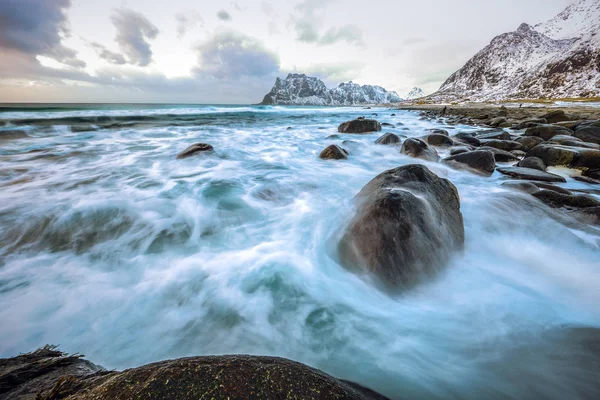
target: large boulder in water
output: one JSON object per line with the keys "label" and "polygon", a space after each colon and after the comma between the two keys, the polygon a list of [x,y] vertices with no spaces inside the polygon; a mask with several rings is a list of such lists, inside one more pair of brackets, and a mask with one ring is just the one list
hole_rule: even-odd
{"label": "large boulder in water", "polygon": [[376,144],[387,145],[391,145],[400,143],[401,141],[399,136],[393,133],[386,133],[380,137],[375,141]]}
{"label": "large boulder in water", "polygon": [[600,167],[600,150],[580,147],[574,147],[543,143],[533,148],[527,153],[527,157],[538,157],[548,166],[566,166],[574,168],[593,169]]}
{"label": "large boulder in water", "polygon": [[198,153],[208,152],[213,151],[213,146],[209,144],[202,143],[198,143],[190,146],[184,150],[184,151],[177,155],[177,159],[181,159],[189,157]]}
{"label": "large boulder in water", "polygon": [[332,160],[340,160],[348,158],[348,151],[337,145],[333,144],[324,149],[319,156],[321,159]]}
{"label": "large boulder in water", "polygon": [[526,130],[523,136],[530,136],[539,137],[546,141],[551,140],[554,136],[561,135],[566,135],[570,136],[573,135],[573,131],[565,127],[554,125],[538,125],[540,126],[533,127]]}
{"label": "large boulder in water", "polygon": [[413,138],[409,138],[404,141],[400,150],[401,153],[412,157],[423,159],[429,161],[439,161],[439,156],[436,150],[423,141],[419,139]]}
{"label": "large boulder in water", "polygon": [[338,247],[340,259],[343,265],[354,272],[371,274],[380,279],[384,286],[392,288],[406,288],[441,270],[448,261],[453,252],[462,249],[464,242],[464,229],[458,192],[456,188],[451,182],[436,175],[423,165],[412,164],[383,172],[366,185],[356,196],[358,208],[356,214],[345,231]]}
{"label": "large boulder in water", "polygon": [[338,128],[338,132],[343,133],[366,133],[378,131],[382,131],[382,126],[378,121],[370,119],[360,118],[353,120],[342,123]]}
{"label": "large boulder in water", "polygon": [[475,151],[467,152],[453,155],[444,159],[443,162],[459,169],[469,169],[481,174],[488,176],[492,175],[495,169],[496,164],[495,163],[494,153],[486,150],[477,150]]}
{"label": "large boulder in water", "polygon": [[[0,397],[8,399],[29,400],[87,399],[92,400],[158,399],[213,399],[217,400],[234,399],[263,399],[267,400],[296,399],[384,400],[384,396],[354,383],[338,379],[300,363],[280,358],[239,355],[192,357],[159,362],[121,372],[90,370],[83,359],[77,363],[62,356],[42,355],[33,359],[20,356],[9,359],[0,359]],[[82,370],[76,370],[73,365],[82,366]],[[64,365],[72,365],[70,369]],[[76,360],[80,357],[70,357]]]}

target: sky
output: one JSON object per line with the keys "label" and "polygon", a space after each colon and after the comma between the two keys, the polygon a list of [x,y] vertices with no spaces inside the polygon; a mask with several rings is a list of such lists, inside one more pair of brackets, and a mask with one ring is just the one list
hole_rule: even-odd
{"label": "sky", "polygon": [[455,71],[499,34],[517,29],[523,21],[532,25],[552,18],[569,4],[571,0],[365,0],[211,0],[0,0],[0,102],[66,102],[247,104],[260,102],[273,85],[275,78],[296,72],[319,77],[330,87],[345,81],[380,85],[404,97],[415,86],[431,94]]}

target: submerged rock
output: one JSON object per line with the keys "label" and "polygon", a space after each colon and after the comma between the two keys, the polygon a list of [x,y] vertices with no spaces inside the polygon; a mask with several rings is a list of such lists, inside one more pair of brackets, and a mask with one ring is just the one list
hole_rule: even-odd
{"label": "submerged rock", "polygon": [[383,172],[366,185],[356,197],[358,209],[356,214],[345,231],[338,247],[340,260],[344,266],[354,272],[372,274],[381,280],[385,286],[393,288],[405,288],[411,286],[441,270],[455,251],[462,249],[464,242],[464,229],[459,197],[456,187],[448,180],[440,178],[423,165],[412,164]]}
{"label": "submerged rock", "polygon": [[587,195],[571,195],[559,193],[551,190],[542,190],[532,195],[551,207],[556,208],[566,207],[577,208],[600,207],[600,202],[591,196]]}
{"label": "submerged rock", "polygon": [[412,157],[423,159],[429,161],[439,161],[439,156],[436,150],[431,147],[426,143],[419,139],[413,138],[409,138],[404,141],[400,150],[402,154],[408,155]]}
{"label": "submerged rock", "polygon": [[338,379],[300,363],[281,358],[238,355],[192,357],[158,362],[122,371],[102,371],[88,362],[77,357],[69,357],[59,352],[52,354],[38,351],[31,354],[0,360],[0,395],[7,399],[28,400],[88,399],[92,400],[165,399],[263,399],[267,400],[296,399],[385,400],[384,396],[354,383]]}
{"label": "submerged rock", "polygon": [[370,119],[359,118],[354,120],[348,121],[341,124],[338,128],[338,132],[343,133],[366,133],[378,131],[382,131],[382,126],[378,121]]}
{"label": "submerged rock", "polygon": [[387,145],[397,144],[401,142],[400,137],[397,135],[393,133],[385,133],[385,134],[378,138],[375,142],[376,144]]}
{"label": "submerged rock", "polygon": [[205,152],[213,151],[214,150],[212,145],[203,143],[198,143],[190,146],[184,150],[184,151],[177,155],[177,159],[181,159],[186,158],[198,153]]}
{"label": "submerged rock", "polygon": [[319,156],[321,159],[332,160],[339,160],[348,158],[348,152],[344,149],[338,145],[332,144],[324,149]]}
{"label": "submerged rock", "polygon": [[537,169],[518,167],[505,167],[503,168],[497,168],[497,171],[503,174],[510,176],[514,178],[528,180],[534,180],[548,182],[566,182],[566,178],[547,172],[541,171]]}
{"label": "submerged rock", "polygon": [[488,176],[492,175],[495,169],[495,160],[494,155],[491,151],[481,150],[477,150],[469,152],[457,154],[444,159],[443,161],[456,168],[467,168]]}

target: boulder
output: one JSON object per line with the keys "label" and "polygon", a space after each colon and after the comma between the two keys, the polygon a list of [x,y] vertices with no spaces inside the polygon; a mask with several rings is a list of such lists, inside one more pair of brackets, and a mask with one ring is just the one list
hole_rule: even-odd
{"label": "boulder", "polygon": [[327,147],[319,154],[319,158],[326,160],[340,160],[348,158],[348,152],[344,149],[338,145],[332,144]]}
{"label": "boulder", "polygon": [[542,190],[532,195],[551,207],[556,208],[561,208],[565,207],[572,208],[577,208],[600,207],[600,202],[593,197],[588,195],[569,195],[550,190]]}
{"label": "boulder", "polygon": [[547,120],[540,118],[533,118],[531,119],[524,120],[516,124],[515,129],[521,130],[519,129],[525,129],[543,124],[547,124],[548,122]]}
{"label": "boulder", "polygon": [[433,129],[428,129],[428,133],[429,132],[432,134],[437,134],[447,136],[449,136],[449,134],[447,130],[436,128],[431,128]]}
{"label": "boulder", "polygon": [[518,157],[511,153],[503,150],[498,149],[491,147],[483,146],[478,149],[483,150],[491,151],[494,155],[496,161],[499,162],[507,162],[514,161],[518,160]]}
{"label": "boulder", "polygon": [[592,142],[590,143],[600,144],[600,121],[596,121],[594,122],[581,124],[576,128],[574,136],[586,142]]}
{"label": "boulder", "polygon": [[481,144],[480,145],[480,140],[474,136],[470,133],[465,132],[461,132],[453,136],[455,138],[460,141],[473,146],[479,147]]}
{"label": "boulder", "polygon": [[382,130],[382,126],[378,121],[370,119],[359,118],[354,120],[348,121],[341,124],[338,128],[338,132],[343,133],[353,133],[357,134],[373,132]]}
{"label": "boulder", "polygon": [[572,119],[562,110],[555,110],[541,116],[540,117],[541,119],[545,119],[549,124],[554,124],[560,122],[570,121]]}
{"label": "boulder", "polygon": [[501,183],[501,186],[511,190],[514,190],[530,194],[537,193],[540,189],[536,185],[530,182],[524,181],[509,181],[511,180]]}
{"label": "boulder", "polygon": [[533,136],[523,136],[516,139],[516,142],[520,143],[523,147],[524,151],[528,151],[544,141],[542,138]]}
{"label": "boulder", "polygon": [[520,150],[524,150],[524,146],[516,141],[508,140],[488,139],[480,140],[482,146],[491,147],[501,150],[508,151]]}
{"label": "boulder", "polygon": [[[300,363],[281,358],[240,355],[215,356],[191,357],[158,362],[122,371],[103,371],[89,372],[86,365],[82,371],[64,368],[60,356],[40,358],[37,362],[30,361],[10,370],[14,360],[23,356],[0,360],[0,364],[9,370],[2,377],[2,389],[9,388],[6,399],[23,400],[27,399],[46,400],[73,399],[88,400],[162,399],[300,399],[385,400],[384,396],[357,384],[336,378]],[[44,385],[32,387],[32,382],[37,382],[41,379],[47,379]],[[46,373],[40,376],[39,371],[43,368]],[[39,388],[38,392],[31,391]]]}
{"label": "boulder", "polygon": [[518,162],[516,165],[518,167],[534,169],[541,171],[546,171],[546,167],[544,163],[540,158],[536,157],[526,157]]}
{"label": "boulder", "polygon": [[481,174],[489,176],[492,175],[495,169],[495,160],[493,152],[482,150],[477,150],[469,152],[453,155],[443,160],[443,162],[460,169],[469,169]]}
{"label": "boulder", "polygon": [[439,271],[447,263],[453,252],[462,249],[464,242],[464,229],[459,196],[456,188],[450,181],[440,178],[423,165],[412,164],[383,172],[366,185],[356,196],[357,212],[344,233],[338,247],[340,260],[344,266],[354,272],[362,274],[370,274],[376,277],[388,288],[408,288]]}
{"label": "boulder", "polygon": [[450,147],[454,145],[454,143],[451,138],[450,139],[447,135],[439,134],[432,134],[425,136],[424,139],[429,145],[441,147]]}
{"label": "boulder", "polygon": [[476,136],[479,140],[490,139],[506,140],[510,140],[511,138],[509,133],[503,130],[494,130],[492,131],[484,131],[476,132]]}
{"label": "boulder", "polygon": [[397,144],[401,142],[401,140],[399,136],[393,133],[386,133],[380,137],[374,142],[377,144],[386,145],[390,145]]}
{"label": "boulder", "polygon": [[457,146],[450,149],[450,155],[455,155],[464,153],[468,152],[472,150],[470,147],[464,146]]}
{"label": "boulder", "polygon": [[381,123],[382,127],[384,126],[394,128],[395,126],[393,124],[384,122],[385,123]]}
{"label": "boulder", "polygon": [[407,138],[403,143],[400,152],[403,154],[413,157],[423,159],[429,161],[439,161],[439,156],[436,150],[432,148],[426,143],[420,139],[412,138]]}
{"label": "boulder", "polygon": [[499,117],[492,119],[489,123],[489,125],[493,127],[497,127],[507,122],[507,119],[504,117]]}
{"label": "boulder", "polygon": [[577,147],[571,147],[544,143],[533,148],[527,153],[527,157],[538,157],[548,166],[566,166],[574,168],[592,169],[600,167],[600,150]]}
{"label": "boulder", "polygon": [[547,182],[566,182],[566,179],[564,177],[554,174],[530,168],[514,167],[500,167],[496,170],[501,173],[517,179],[527,180],[531,180]]}
{"label": "boulder", "polygon": [[181,159],[189,157],[198,153],[209,152],[214,150],[212,145],[203,143],[198,143],[190,146],[184,150],[184,151],[177,155],[177,159]]}
{"label": "boulder", "polygon": [[522,136],[532,136],[539,137],[546,141],[551,140],[554,136],[561,135],[565,135],[569,136],[573,135],[573,131],[567,128],[555,125],[539,125],[539,126],[528,128]]}

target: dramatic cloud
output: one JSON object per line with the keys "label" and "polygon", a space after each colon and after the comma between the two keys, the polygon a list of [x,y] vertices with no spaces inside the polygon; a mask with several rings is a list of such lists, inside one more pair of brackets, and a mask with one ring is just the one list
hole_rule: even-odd
{"label": "dramatic cloud", "polygon": [[0,49],[17,51],[32,56],[41,55],[53,58],[59,62],[76,68],[84,67],[86,63],[76,58],[77,52],[60,44],[62,37],[68,35],[67,18],[65,13],[71,4],[70,0],[0,0]]}
{"label": "dramatic cloud", "polygon": [[199,66],[194,70],[197,75],[209,76],[222,79],[235,79],[243,76],[256,77],[265,76],[279,71],[279,57],[265,48],[263,44],[255,39],[238,32],[229,31],[218,33],[198,47],[199,55]]}
{"label": "dramatic cloud", "polygon": [[191,11],[192,12],[179,13],[174,16],[177,22],[177,37],[180,39],[190,30],[198,26],[203,26],[204,22],[201,16],[197,12]]}
{"label": "dramatic cloud", "polygon": [[90,43],[90,45],[96,52],[99,57],[113,64],[121,65],[126,64],[126,60],[124,56],[120,53],[114,52],[108,49],[104,46],[98,43]]}
{"label": "dramatic cloud", "polygon": [[298,72],[305,73],[310,76],[315,76],[325,81],[329,86],[344,81],[350,81],[356,79],[360,74],[364,66],[363,64],[346,62],[346,63],[314,64],[300,68],[296,67],[293,71],[288,72]]}
{"label": "dramatic cloud", "polygon": [[231,21],[232,19],[230,13],[224,10],[220,10],[217,14],[218,19],[219,19],[223,21]]}
{"label": "dramatic cloud", "polygon": [[346,25],[339,27],[331,27],[321,34],[321,31],[324,24],[322,14],[325,7],[332,3],[332,0],[306,0],[296,5],[295,10],[299,13],[291,18],[297,36],[296,39],[301,42],[314,43],[321,45],[331,45],[341,41],[360,46],[364,45],[362,37],[362,30],[358,27],[354,25]]}
{"label": "dramatic cloud", "polygon": [[116,9],[111,18],[117,30],[117,35],[114,40],[120,45],[121,50],[127,57],[129,63],[141,66],[147,66],[152,60],[152,51],[150,47],[149,41],[155,38],[159,32],[158,28],[149,21],[141,14],[135,11],[128,9]]}

